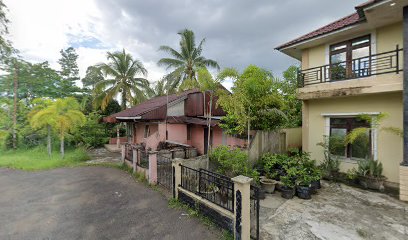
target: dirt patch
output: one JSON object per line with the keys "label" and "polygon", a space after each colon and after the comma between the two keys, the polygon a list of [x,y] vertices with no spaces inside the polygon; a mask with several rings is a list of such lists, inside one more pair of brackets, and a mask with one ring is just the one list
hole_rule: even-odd
{"label": "dirt patch", "polygon": [[121,162],[121,153],[113,152],[111,152],[104,148],[99,148],[95,149],[91,149],[89,152],[89,153],[91,160],[90,160],[85,163],[91,164],[110,163],[115,163],[120,164]]}

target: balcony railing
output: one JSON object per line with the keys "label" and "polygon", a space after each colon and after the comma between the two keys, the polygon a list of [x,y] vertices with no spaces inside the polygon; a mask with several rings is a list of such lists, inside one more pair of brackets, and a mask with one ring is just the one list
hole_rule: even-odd
{"label": "balcony railing", "polygon": [[340,62],[302,70],[298,72],[298,86],[303,87],[309,85],[353,79],[360,78],[389,73],[399,73],[402,69],[402,49],[397,46],[395,50],[353,59],[349,61]]}

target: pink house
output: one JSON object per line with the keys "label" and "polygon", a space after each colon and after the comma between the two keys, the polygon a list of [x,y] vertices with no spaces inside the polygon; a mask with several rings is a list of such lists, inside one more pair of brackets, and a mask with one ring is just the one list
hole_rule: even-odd
{"label": "pink house", "polygon": [[[145,147],[146,150],[157,150],[160,144],[165,142],[183,146],[196,148],[199,154],[207,154],[208,133],[207,114],[209,111],[209,94],[193,89],[181,93],[153,98],[131,108],[104,118],[105,122],[125,122],[127,127],[128,143],[139,144]],[[225,134],[218,124],[222,116],[225,116],[225,112],[220,108],[216,107],[216,96],[213,101],[210,139],[212,147],[216,147],[220,145],[226,145],[244,147],[246,146],[246,140]]]}

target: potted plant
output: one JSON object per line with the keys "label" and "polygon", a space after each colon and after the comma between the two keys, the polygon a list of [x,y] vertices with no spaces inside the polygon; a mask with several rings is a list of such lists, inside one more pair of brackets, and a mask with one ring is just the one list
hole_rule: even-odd
{"label": "potted plant", "polygon": [[261,179],[260,180],[261,185],[263,189],[264,189],[266,193],[273,193],[275,190],[275,186],[276,188],[277,181],[272,178],[274,178],[276,173],[267,173],[266,177]]}
{"label": "potted plant", "polygon": [[314,167],[311,172],[311,177],[312,179],[311,183],[311,187],[312,193],[317,193],[317,190],[321,188],[321,182],[320,184],[321,174],[321,170],[316,167]]}
{"label": "potted plant", "polygon": [[359,176],[358,178],[359,180],[360,185],[361,185],[365,188],[382,191],[384,190],[384,183],[386,179],[382,174],[383,168],[382,164],[381,162],[370,159],[371,160],[362,160],[358,162],[358,168],[357,172]]}
{"label": "potted plant", "polygon": [[302,199],[311,199],[312,190],[311,185],[313,178],[310,172],[311,171],[306,171],[305,169],[301,169],[298,173],[296,190],[297,196]]}
{"label": "potted plant", "polygon": [[281,196],[286,199],[291,199],[294,197],[295,193],[295,181],[293,177],[289,175],[286,175],[281,177],[281,181],[282,185],[280,189],[281,193]]}

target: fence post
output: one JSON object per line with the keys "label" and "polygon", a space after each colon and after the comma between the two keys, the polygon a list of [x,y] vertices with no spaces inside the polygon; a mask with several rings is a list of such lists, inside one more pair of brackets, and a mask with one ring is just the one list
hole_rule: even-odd
{"label": "fence post", "polygon": [[172,168],[174,168],[174,175],[173,177],[174,181],[173,185],[174,187],[173,194],[175,199],[178,199],[178,186],[182,185],[181,184],[181,167],[182,159],[176,158],[172,160]]}
{"label": "fence post", "polygon": [[137,170],[136,168],[137,166],[137,161],[138,157],[137,155],[138,151],[134,148],[132,150],[133,154],[132,155],[132,160],[133,172],[134,174]]}
{"label": "fence post", "polygon": [[240,175],[231,179],[234,183],[234,197],[235,201],[234,206],[234,239],[250,239],[250,230],[251,226],[250,217],[250,185],[252,178]]}
{"label": "fence post", "polygon": [[149,184],[157,184],[157,151],[152,151],[148,152],[149,170],[148,168],[149,174]]}
{"label": "fence post", "polygon": [[125,163],[125,160],[126,148],[124,144],[122,144],[121,147],[121,159],[122,163]]}

